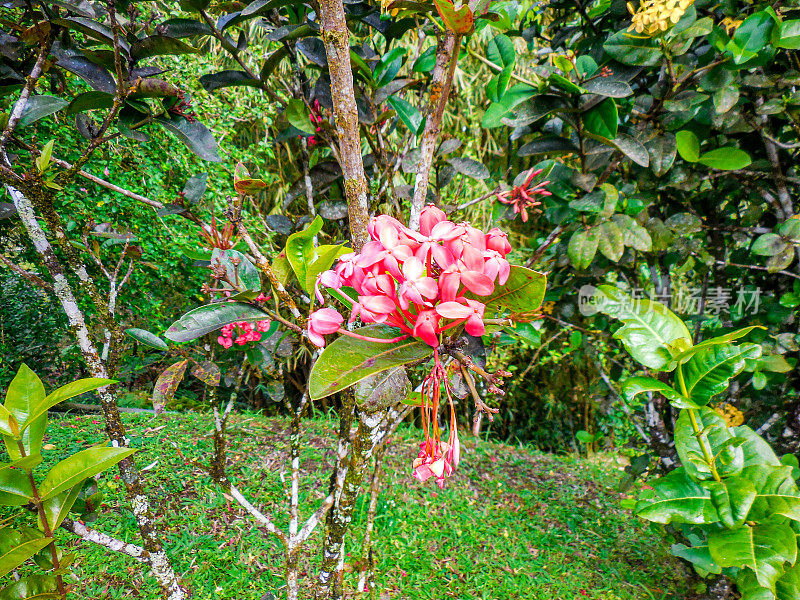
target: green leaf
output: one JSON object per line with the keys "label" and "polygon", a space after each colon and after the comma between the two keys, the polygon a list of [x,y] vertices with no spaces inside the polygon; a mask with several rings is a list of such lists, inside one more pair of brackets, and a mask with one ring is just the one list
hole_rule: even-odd
{"label": "green leaf", "polygon": [[114,94],[94,90],[79,94],[70,102],[65,112],[66,116],[90,110],[103,109],[110,108],[113,104]]}
{"label": "green leaf", "polygon": [[661,394],[671,401],[681,402],[686,399],[673,388],[667,384],[654,378],[638,376],[636,377],[630,377],[624,381],[621,387],[621,391],[624,398],[628,401],[633,401],[636,396],[641,393],[656,392]]}
{"label": "green leaf", "polygon": [[29,455],[23,458],[10,462],[11,463],[0,462],[0,472],[5,470],[18,469],[30,470],[32,469],[42,462],[42,456],[38,453],[33,455]]}
{"label": "green leaf", "polygon": [[570,239],[567,249],[567,254],[575,268],[580,269],[584,269],[588,268],[597,252],[598,244],[598,237],[596,229],[586,229],[575,233]]}
{"label": "green leaf", "polygon": [[[242,291],[251,291],[256,292],[261,290],[261,282],[259,272],[256,268],[244,254],[233,249],[223,250],[214,247],[211,260],[212,265],[220,264],[225,270],[228,279],[234,283]],[[239,262],[235,266],[234,262]],[[227,286],[227,282],[222,282]]]}
{"label": "green leaf", "polygon": [[756,497],[756,489],[752,482],[743,477],[733,477],[719,481],[707,481],[704,485],[710,490],[712,502],[723,524],[728,528],[740,527],[745,521]]}
{"label": "green leaf", "polygon": [[[309,396],[315,400],[320,399],[347,388],[370,375],[425,358],[433,353],[433,347],[412,338],[389,344],[358,339],[342,335],[326,347],[312,368],[309,378]],[[371,325],[355,330],[357,334],[375,338],[392,339],[402,334],[400,330],[379,325]]]}
{"label": "green leaf", "polygon": [[616,60],[626,65],[643,66],[655,66],[661,63],[663,54],[653,39],[630,34],[625,31],[621,31],[610,36],[603,46],[605,51]]}
{"label": "green leaf", "polygon": [[773,17],[766,11],[759,11],[749,16],[737,27],[732,39],[738,47],[742,49],[745,53],[758,53],[767,45],[775,23]]}
{"label": "green leaf", "polygon": [[183,342],[193,340],[221,328],[225,325],[240,321],[252,322],[271,318],[267,314],[253,305],[235,302],[222,302],[199,307],[185,314],[171,325],[164,335],[168,339],[174,342]]}
{"label": "green leaf", "polygon": [[[22,468],[3,468],[0,472],[0,505],[5,506],[23,506],[31,501],[33,494],[29,478]],[[15,461],[11,464],[17,464],[23,461]],[[41,461],[40,455],[31,455],[38,456]]]}
{"label": "green leaf", "polygon": [[617,224],[612,221],[606,221],[596,228],[598,241],[598,248],[602,254],[612,261],[619,261],[624,251],[623,235]]}
{"label": "green leaf", "polygon": [[794,19],[792,20],[786,20],[781,23],[779,37],[775,47],[787,49],[800,49],[800,19]]}
{"label": "green leaf", "polygon": [[689,360],[683,365],[686,389],[691,400],[698,404],[703,405],[708,403],[712,397],[727,390],[730,380],[744,370],[746,359],[758,358],[761,354],[761,346],[754,344],[745,344],[737,346],[726,344],[721,344],[707,347],[695,352]]}
{"label": "green leaf", "polygon": [[117,383],[116,380],[100,378],[85,378],[70,383],[58,388],[45,397],[41,402],[32,404],[30,414],[20,428],[25,429],[41,417],[52,407],[61,402],[79,395],[107,386]]}
{"label": "green leaf", "polygon": [[[83,481],[73,487],[44,501],[42,506],[51,532],[56,529],[68,515],[75,503],[83,487]],[[39,516],[39,524],[40,530],[44,530],[43,524]]]}
{"label": "green leaf", "polygon": [[435,65],[436,59],[436,46],[431,46],[425,50],[414,63],[412,67],[412,70],[419,73],[424,73],[432,71]]}
{"label": "green leaf", "polygon": [[545,135],[524,144],[517,152],[517,156],[528,156],[542,154],[560,154],[578,152],[579,148],[569,139],[553,135]]}
{"label": "green leaf", "polygon": [[650,166],[656,176],[660,177],[667,173],[673,165],[677,150],[677,141],[675,135],[668,132],[654,138],[645,144],[650,158]]}
{"label": "green leaf", "polygon": [[[51,538],[39,538],[26,541],[8,550],[0,556],[0,577],[3,577],[21,565],[35,554],[50,544],[54,540]],[[5,532],[5,530],[0,530],[0,532]]]}
{"label": "green leaf", "polygon": [[57,582],[55,575],[44,574],[39,575],[33,575],[23,578],[0,589],[0,600],[45,600],[62,598],[58,591]]}
{"label": "green leaf", "polygon": [[353,251],[349,246],[335,244],[337,245],[320,245],[315,248],[315,256],[308,265],[306,271],[305,289],[310,293],[314,290],[317,279],[321,273],[330,269],[336,259],[340,256]]}
{"label": "green leaf", "polygon": [[173,115],[156,117],[156,121],[173,134],[195,154],[202,159],[213,162],[221,162],[216,141],[210,131],[196,119],[191,121],[182,116]]}
{"label": "green leaf", "polygon": [[703,449],[690,421],[693,412],[699,428],[705,438],[712,457],[716,457],[715,464],[718,474],[723,477],[734,475],[742,471],[744,462],[743,449],[734,445],[736,441],[721,416],[714,411],[706,408],[698,410],[682,410],[676,422],[674,436],[676,449],[683,465],[690,477],[696,480],[708,480],[712,478],[710,467],[701,460],[703,456]]}
{"label": "green leaf", "polygon": [[709,339],[687,349],[679,354],[675,358],[675,363],[672,368],[676,365],[685,363],[696,353],[710,347],[723,344],[728,344],[733,341],[741,338],[745,336],[755,329],[766,329],[762,326],[755,325],[743,328]]}
{"label": "green leaf", "polygon": [[152,35],[139,40],[132,44],[130,49],[132,60],[137,61],[156,56],[171,55],[194,54],[200,53],[199,50],[175,38],[161,35]]}
{"label": "green leaf", "polygon": [[632,95],[633,91],[630,85],[625,82],[598,76],[582,83],[585,92],[604,96],[612,98],[624,98]]}
{"label": "green leaf", "polygon": [[466,157],[457,157],[446,160],[457,172],[473,179],[480,180],[487,179],[490,175],[488,168],[480,162],[474,159]]}
{"label": "green leaf", "polygon": [[286,116],[292,126],[301,131],[312,136],[316,131],[315,125],[311,122],[308,111],[304,102],[300,99],[294,98],[289,101],[286,108]]}
{"label": "green leaf", "polygon": [[308,288],[308,282],[307,271],[309,266],[316,257],[316,251],[313,238],[321,231],[324,222],[322,218],[317,215],[312,222],[304,230],[294,233],[288,237],[285,250],[286,256],[298,280],[305,291],[310,294],[314,287]]}
{"label": "green leaf", "polygon": [[202,75],[199,80],[205,90],[210,91],[229,87],[242,86],[261,88],[262,84],[261,80],[253,78],[244,71],[230,70],[224,70],[219,72]]}
{"label": "green leaf", "polygon": [[612,218],[622,232],[624,244],[635,249],[643,252],[648,251],[652,248],[652,239],[646,229],[640,225],[629,216],[624,214],[615,214]]}
{"label": "green leaf", "polygon": [[29,98],[18,124],[20,128],[30,125],[39,120],[63,109],[70,104],[65,100],[54,96],[46,95],[37,95]]}
{"label": "green leaf", "polygon": [[665,476],[650,482],[652,488],[644,491],[636,505],[635,512],[638,516],[654,522],[665,524],[671,523],[709,524],[719,521],[719,517],[712,503],[710,491],[690,479],[683,468],[677,468]]}
{"label": "green leaf", "polygon": [[185,200],[191,204],[195,204],[200,201],[207,188],[208,173],[200,173],[195,175],[194,175],[187,180],[182,190],[182,193]]}
{"label": "green leaf", "polygon": [[707,545],[696,545],[689,547],[683,544],[673,544],[671,547],[672,554],[691,563],[702,577],[706,573],[721,574],[721,568],[716,564],[711,556]]}
{"label": "green leaf", "polygon": [[106,470],[134,453],[137,449],[109,447],[94,447],[79,452],[57,463],[48,473],[39,488],[39,492],[42,500],[46,500]]}
{"label": "green leaf", "polygon": [[166,368],[159,376],[154,386],[152,398],[152,403],[156,414],[161,414],[169,401],[173,398],[178,387],[184,376],[188,363],[188,359],[184,359],[173,364]]}
{"label": "green leaf", "polygon": [[789,525],[785,524],[756,525],[752,527],[748,525],[735,529],[713,531],[708,533],[709,550],[715,561],[722,567],[734,567],[750,569],[754,573],[759,584],[774,591],[776,582],[783,572],[784,562],[794,563],[797,556],[797,544],[793,530]]}
{"label": "green leaf", "polygon": [[761,464],[743,468],[740,478],[750,482],[755,491],[754,501],[747,520],[759,522],[769,519],[775,515],[780,515],[796,521],[800,521],[800,494],[797,485],[792,477],[792,466],[770,466]]}
{"label": "green leaf", "polygon": [[156,349],[165,351],[168,350],[168,345],[158,336],[146,330],[138,328],[130,328],[125,330],[126,334],[140,342],[148,346]]}
{"label": "green leaf", "polygon": [[405,100],[396,96],[391,96],[387,101],[396,112],[400,118],[412,134],[417,135],[421,132],[424,121],[423,117],[418,109]]}
{"label": "green leaf", "polygon": [[781,466],[781,462],[769,444],[759,435],[748,426],[738,426],[731,429],[734,436],[743,440],[740,446],[743,452],[744,462],[744,468],[756,465]]}
{"label": "green leaf", "polygon": [[519,314],[537,310],[541,306],[546,289],[546,275],[530,269],[516,265],[511,265],[509,276],[505,284],[501,285],[495,285],[494,291],[488,296],[471,296],[485,304],[485,312],[486,316],[498,313]]}
{"label": "green leaf", "polygon": [[696,135],[691,131],[687,130],[681,130],[676,133],[675,136],[677,147],[677,151],[683,160],[690,162],[697,162],[699,159],[700,142]]}
{"label": "green leaf", "polygon": [[776,255],[783,251],[788,245],[779,234],[772,233],[767,233],[761,235],[755,239],[751,247],[751,252],[754,254],[764,256],[771,256]]}
{"label": "green leaf", "polygon": [[[794,566],[788,568],[782,577],[777,581],[775,590],[776,594],[776,600],[795,600],[800,597],[800,562],[795,562]],[[745,597],[743,600],[747,600]]]}
{"label": "green leaf", "polygon": [[633,300],[620,290],[611,286],[604,285],[598,287],[594,297],[595,304],[600,312],[622,321],[624,325],[614,334],[615,338],[620,339],[633,358],[645,366],[657,370],[666,370],[675,355],[691,344],[692,337],[682,320],[662,304],[646,299]]}
{"label": "green leaf", "polygon": [[739,148],[731,147],[727,147],[710,151],[699,156],[697,162],[714,169],[723,170],[733,170],[742,169],[750,165],[752,160],[748,154]]}
{"label": "green leaf", "polygon": [[10,438],[14,438],[19,435],[19,424],[16,418],[4,406],[0,405],[0,434],[1,434]]}
{"label": "green leaf", "polygon": [[516,52],[513,43],[509,37],[504,34],[497,34],[487,45],[487,57],[489,61],[501,68],[515,65],[516,60]]}
{"label": "green leaf", "polygon": [[[36,374],[26,365],[22,364],[6,391],[5,408],[15,419],[17,424],[25,423],[32,411],[34,406],[40,405],[44,400],[46,394],[43,384]],[[39,454],[47,422],[46,415],[36,422],[28,425],[27,429],[22,433],[22,440],[26,454]],[[3,435],[4,441],[9,455],[12,460],[16,460],[22,457],[15,440],[10,436]]]}
{"label": "green leaf", "polygon": [[615,101],[611,98],[607,98],[583,114],[583,125],[587,132],[612,140],[617,137],[618,124],[619,120],[617,107]]}

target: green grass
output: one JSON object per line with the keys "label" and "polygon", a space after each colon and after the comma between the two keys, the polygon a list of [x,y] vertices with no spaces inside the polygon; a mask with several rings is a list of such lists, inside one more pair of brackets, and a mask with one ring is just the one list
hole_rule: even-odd
{"label": "green grass", "polygon": [[[503,444],[467,440],[462,464],[443,490],[411,479],[409,467],[418,447],[419,432],[409,427],[399,431],[387,459],[383,491],[379,500],[376,527],[378,549],[377,597],[418,599],[653,600],[692,598],[688,573],[666,550],[666,544],[638,519],[619,507],[620,495],[607,488],[615,476],[595,462],[574,458],[560,458]],[[126,417],[133,445],[144,450],[137,455],[140,467],[153,466],[143,474],[167,536],[166,545],[173,562],[198,599],[260,600],[268,592],[282,595],[282,547],[217,490],[202,467],[211,446],[208,415],[191,413],[156,417],[138,415]],[[286,528],[284,485],[280,475],[286,468],[286,431],[282,421],[246,415],[233,418],[231,473],[246,496]],[[74,598],[159,598],[155,585],[135,561],[78,541],[61,531],[64,550],[76,550]],[[320,418],[306,423],[308,444],[302,454],[303,498],[315,505],[325,495],[332,456],[331,445],[336,422]],[[56,448],[45,452],[46,464],[102,440],[96,417],[53,418],[48,441]],[[100,478],[107,501],[93,527],[136,543],[135,522],[122,501],[121,486],[113,470]],[[349,565],[360,559],[360,540],[367,507],[363,501],[355,509],[353,539],[347,547]],[[310,586],[316,569],[321,531],[318,527],[302,564],[303,585]],[[351,591],[358,576],[348,571],[345,585]]]}

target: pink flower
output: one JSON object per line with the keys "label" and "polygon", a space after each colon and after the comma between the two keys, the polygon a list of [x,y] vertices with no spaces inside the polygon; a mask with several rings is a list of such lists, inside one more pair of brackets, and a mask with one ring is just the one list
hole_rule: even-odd
{"label": "pink flower", "polygon": [[420,231],[424,236],[429,236],[434,226],[441,222],[446,220],[446,214],[440,209],[432,204],[427,204],[422,210],[420,216]]}
{"label": "pink flower", "polygon": [[446,457],[452,456],[452,451],[450,445],[445,442],[438,442],[438,448],[434,448],[435,443],[431,442],[423,442],[420,446],[420,451],[417,458],[413,462],[413,476],[423,483],[432,477],[436,477],[436,482],[441,490],[444,486],[445,479],[451,475],[453,471],[452,461]]}
{"label": "pink flower", "polygon": [[340,276],[335,271],[329,270],[320,274],[317,279],[315,285],[315,296],[320,303],[324,303],[324,299],[319,288],[324,287],[336,289],[340,289],[342,286],[342,281]]}
{"label": "pink flower", "polygon": [[399,302],[404,309],[408,309],[410,303],[421,304],[425,304],[425,299],[432,300],[438,295],[438,287],[436,282],[432,277],[423,276],[424,270],[424,266],[422,262],[415,257],[411,257],[404,263],[402,271],[405,278],[401,285],[399,295]]}
{"label": "pink flower", "polygon": [[493,250],[487,250],[482,253],[485,260],[484,269],[484,273],[493,281],[497,280],[501,286],[505,284],[510,274],[510,263],[502,256],[500,252]]}
{"label": "pink flower", "polygon": [[494,250],[501,254],[504,257],[511,251],[512,247],[508,240],[507,234],[498,228],[495,227],[489,230],[486,235],[486,241],[487,249]]}
{"label": "pink flower", "polygon": [[456,301],[444,302],[437,305],[436,312],[443,317],[456,320],[464,320],[466,332],[474,336],[480,336],[485,334],[485,326],[483,320],[485,305],[476,301],[461,297]]}
{"label": "pink flower", "polygon": [[226,349],[228,349],[233,345],[233,341],[230,337],[220,336],[217,339],[218,343]]}
{"label": "pink flower", "polygon": [[269,329],[271,325],[271,321],[267,320],[262,320],[257,322],[256,327],[257,331],[262,332],[267,332]]}
{"label": "pink flower", "polygon": [[413,330],[412,334],[434,348],[439,347],[438,330],[439,318],[435,310],[425,310],[418,314]]}
{"label": "pink flower", "polygon": [[345,318],[336,310],[329,308],[324,308],[316,311],[309,316],[307,328],[309,340],[318,347],[324,347],[325,343],[323,335],[334,333],[339,329]]}
{"label": "pink flower", "polygon": [[386,322],[388,315],[394,312],[396,308],[394,301],[386,296],[378,295],[367,295],[363,296],[359,296],[358,302],[354,302],[353,309],[349,322],[353,322],[359,315],[364,322],[381,323]]}

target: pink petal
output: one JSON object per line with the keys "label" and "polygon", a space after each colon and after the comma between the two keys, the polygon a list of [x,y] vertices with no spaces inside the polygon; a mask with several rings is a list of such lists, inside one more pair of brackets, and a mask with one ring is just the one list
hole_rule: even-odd
{"label": "pink petal", "polygon": [[465,331],[469,334],[473,336],[479,337],[485,334],[485,326],[482,319],[477,315],[473,313],[467,320],[465,324]]}
{"label": "pink petal", "polygon": [[473,309],[457,302],[453,301],[449,301],[441,303],[436,306],[436,312],[443,317],[451,319],[461,319],[466,318],[474,314]]}
{"label": "pink petal", "polygon": [[482,273],[475,271],[468,271],[461,274],[461,281],[470,291],[480,296],[486,296],[490,294],[494,291],[494,285],[489,277]]}

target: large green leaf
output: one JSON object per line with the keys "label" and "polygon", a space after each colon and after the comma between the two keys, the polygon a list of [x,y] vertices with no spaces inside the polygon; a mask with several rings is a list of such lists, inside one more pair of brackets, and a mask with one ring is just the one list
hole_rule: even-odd
{"label": "large green leaf", "polygon": [[314,286],[308,288],[308,279],[307,275],[309,266],[316,257],[317,253],[314,243],[314,238],[321,230],[324,222],[320,216],[316,216],[312,223],[306,228],[289,236],[287,240],[285,254],[301,286],[306,292],[310,293]]}
{"label": "large green leaf", "polygon": [[315,256],[307,266],[306,270],[305,289],[310,292],[314,290],[317,279],[321,273],[330,269],[336,259],[340,256],[353,251],[349,246],[338,245],[322,245],[315,247]]}
{"label": "large green leaf", "polygon": [[134,453],[136,449],[112,447],[94,447],[79,452],[57,463],[48,473],[39,488],[39,492],[42,500],[49,499],[70,488],[104,471]]}
{"label": "large green leaf", "polygon": [[[0,577],[3,577],[19,566],[53,541],[52,538],[39,538],[23,542],[4,552],[0,557]],[[5,533],[5,530],[0,530],[0,533]]]}
{"label": "large green leaf", "polygon": [[709,167],[720,170],[735,170],[742,169],[748,166],[752,163],[752,159],[747,153],[740,149],[735,147],[726,147],[713,150],[700,155],[697,162]]}
{"label": "large green leaf", "polygon": [[211,132],[199,121],[195,119],[191,121],[182,116],[157,116],[156,121],[173,134],[195,154],[204,160],[215,162],[221,161],[218,151],[218,146]]}
{"label": "large green leaf", "polygon": [[707,545],[694,545],[690,547],[683,544],[673,544],[671,548],[672,554],[692,563],[695,569],[702,576],[708,573],[721,574],[721,568],[715,562],[711,556]]}
{"label": "large green leaf", "polygon": [[623,64],[639,66],[657,66],[662,60],[663,54],[652,38],[646,38],[623,31],[619,31],[611,36],[605,43],[603,47],[606,52],[615,59]]}
{"label": "large green leaf", "polygon": [[485,304],[485,312],[487,316],[497,313],[504,313],[514,314],[525,313],[537,310],[541,306],[546,289],[546,275],[524,267],[512,265],[508,279],[503,285],[495,285],[494,291],[489,296],[471,296]]}
{"label": "large green leaf", "polygon": [[776,600],[797,600],[800,596],[800,561],[797,561],[793,566],[787,569],[782,577],[777,581],[775,590],[776,596]]}
{"label": "large green leaf", "polygon": [[677,355],[674,360],[675,365],[685,363],[697,352],[716,345],[727,344],[746,335],[756,329],[764,329],[764,327],[756,325],[743,328],[706,340],[691,347]]}
{"label": "large green leaf", "polygon": [[18,124],[19,127],[24,127],[33,123],[62,109],[68,105],[68,101],[55,96],[45,95],[37,95],[29,98]]}
{"label": "large green leaf", "polygon": [[567,250],[567,254],[575,268],[580,269],[586,269],[591,263],[597,251],[598,245],[598,237],[596,229],[585,229],[574,233],[568,244]]}
{"label": "large green leaf", "polygon": [[[46,396],[44,386],[36,374],[27,365],[22,364],[7,390],[6,394],[5,407],[15,418],[18,424],[25,423],[32,411],[34,406],[41,404]],[[46,416],[42,416],[36,422],[30,423],[22,434],[22,440],[26,454],[39,454],[47,422]],[[3,437],[8,453],[12,460],[17,460],[22,456],[15,440],[5,434]]]}
{"label": "large green leaf", "polygon": [[752,482],[743,477],[732,477],[718,481],[708,481],[704,484],[710,491],[713,505],[716,509],[722,523],[729,528],[740,527],[745,521],[756,497],[756,489]]}
{"label": "large green leaf", "polygon": [[674,434],[676,450],[689,476],[697,480],[707,480],[713,477],[709,466],[704,463],[704,454],[699,440],[692,425],[691,417],[693,413],[711,456],[715,458],[716,471],[722,476],[729,476],[741,472],[744,462],[743,450],[736,446],[734,437],[726,425],[724,419],[711,409],[703,408],[695,411],[683,410],[676,421]]}
{"label": "large green leaf", "polygon": [[739,426],[731,428],[732,434],[744,441],[740,444],[744,457],[744,466],[745,468],[755,465],[780,466],[782,463],[770,446],[765,440],[748,426]]}
{"label": "large green leaf", "polygon": [[[31,499],[33,495],[32,489],[28,475],[20,468],[5,468],[0,471],[0,505],[5,506],[21,506],[27,504]],[[21,461],[15,461],[15,465]]]}
{"label": "large green leaf", "polygon": [[229,280],[242,291],[259,291],[261,287],[260,275],[257,269],[244,254],[233,249],[223,250],[215,248],[212,253],[211,261],[213,266],[219,264],[225,269],[226,276]]}
{"label": "large green leaf", "polygon": [[62,598],[58,588],[56,576],[48,574],[42,574],[40,575],[31,575],[0,589],[0,600],[45,600]]}
{"label": "large green leaf", "polygon": [[685,401],[685,398],[672,387],[654,378],[637,376],[639,377],[631,377],[625,380],[621,387],[621,391],[626,400],[631,401],[640,393],[655,392],[662,394],[669,400],[679,404]]}
{"label": "large green leaf", "polygon": [[290,124],[300,131],[312,135],[316,132],[316,127],[311,121],[309,115],[309,111],[304,103],[301,99],[295,98],[289,101],[286,107],[285,114]]}
{"label": "large green leaf", "polygon": [[216,330],[230,323],[241,321],[251,322],[261,320],[269,319],[268,315],[253,305],[235,302],[222,302],[196,308],[184,315],[170,326],[165,333],[165,337],[175,342],[190,341]]}
{"label": "large green leaf", "polygon": [[758,358],[761,354],[761,346],[756,344],[745,344],[739,345],[721,344],[706,347],[693,354],[683,367],[686,390],[690,399],[701,406],[707,404],[713,396],[723,392],[728,388],[730,379],[739,374],[744,368],[746,359]]}
{"label": "large green leaf", "polygon": [[[43,506],[44,513],[51,531],[55,530],[67,516],[74,505],[80,493],[83,486],[83,481],[70,489],[64,491],[44,501]],[[40,529],[44,529],[41,519],[39,517],[39,525]]]}
{"label": "large green leaf", "polygon": [[633,358],[645,366],[657,370],[666,370],[675,355],[691,344],[691,335],[683,322],[663,304],[646,299],[633,300],[622,291],[612,286],[603,285],[598,287],[593,300],[599,311],[622,321],[624,325],[614,334],[615,338],[620,339]]}
{"label": "large green leaf", "polygon": [[744,468],[739,478],[751,482],[755,492],[754,501],[748,519],[754,521],[763,521],[774,515],[781,515],[796,521],[800,521],[800,492],[792,476],[792,466],[778,466],[756,465]]}
{"label": "large green leaf", "polygon": [[645,519],[659,523],[682,523],[701,524],[714,523],[720,520],[715,508],[712,503],[709,490],[698,484],[687,476],[686,472],[682,467],[674,470],[667,475],[649,483],[653,488],[644,491],[636,505],[635,510],[636,514]]}
{"label": "large green leaf", "polygon": [[146,330],[139,328],[130,328],[125,330],[125,333],[147,346],[160,350],[168,350],[168,345],[160,337]]}
{"label": "large green leaf", "polygon": [[[433,347],[412,338],[389,344],[358,339],[343,335],[326,347],[313,366],[309,378],[309,395],[314,400],[322,398],[344,389],[373,374],[425,358],[433,353]],[[355,330],[354,333],[373,338],[392,339],[401,335],[401,330],[380,325],[371,325]]]}
{"label": "large green leaf", "polygon": [[45,397],[42,401],[31,406],[31,412],[21,427],[26,428],[42,416],[51,408],[61,402],[79,395],[107,386],[117,383],[116,380],[101,378],[85,378],[70,383],[58,388]]}
{"label": "large green leaf", "polygon": [[624,242],[623,233],[615,222],[611,221],[606,221],[595,229],[597,233],[599,251],[610,260],[616,262],[620,259],[624,251]]}
{"label": "large green leaf", "polygon": [[794,532],[788,523],[750,526],[746,525],[738,528],[709,532],[708,538],[711,555],[720,566],[746,568],[752,570],[759,584],[774,591],[776,582],[783,572],[784,563],[794,563],[797,556],[797,544]]}
{"label": "large green leaf", "polygon": [[587,132],[597,135],[610,140],[616,139],[619,120],[617,107],[614,98],[607,98],[583,114],[583,125]]}

